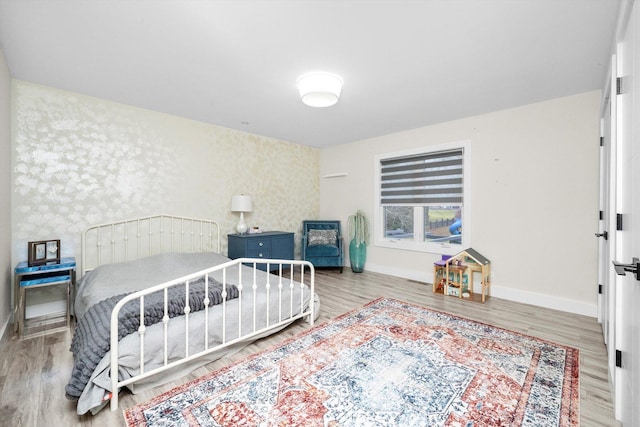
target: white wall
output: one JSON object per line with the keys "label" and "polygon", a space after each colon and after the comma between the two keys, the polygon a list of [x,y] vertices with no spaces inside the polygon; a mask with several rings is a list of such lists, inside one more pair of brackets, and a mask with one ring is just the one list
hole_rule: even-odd
{"label": "white wall", "polygon": [[[348,215],[359,209],[364,210],[373,223],[374,197],[374,156],[381,153],[463,140],[471,140],[472,170],[472,247],[492,261],[492,296],[595,316],[597,293],[597,241],[594,236],[598,219],[598,164],[600,91],[591,92],[332,147],[322,150],[320,175],[347,172],[347,177],[321,178],[320,217],[341,219],[345,227]],[[433,277],[432,264],[440,255],[391,249],[370,245],[365,269],[431,283]]]}
{"label": "white wall", "polygon": [[302,219],[317,217],[319,207],[319,150],[309,147],[206,124],[21,81],[14,81],[13,88],[15,116],[13,143],[13,264],[26,258],[28,241],[61,238],[61,256],[79,256],[79,240],[81,231],[90,224],[159,213],[215,219],[220,222],[223,234],[223,253],[226,253],[226,233],[232,233],[239,215],[229,211],[231,195],[243,193],[253,196],[254,211],[244,216],[247,224],[269,230],[293,231],[298,233],[295,250],[299,251],[299,239]]}
{"label": "white wall", "polygon": [[12,272],[11,247],[11,173],[11,79],[8,67],[2,51],[0,49],[0,337],[2,337],[10,319],[11,278]]}

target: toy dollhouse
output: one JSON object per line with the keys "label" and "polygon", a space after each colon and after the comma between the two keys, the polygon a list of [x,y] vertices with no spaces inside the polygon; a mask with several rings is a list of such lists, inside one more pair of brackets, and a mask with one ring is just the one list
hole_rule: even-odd
{"label": "toy dollhouse", "polygon": [[491,262],[476,250],[468,248],[452,256],[443,255],[441,260],[434,263],[434,269],[433,292],[443,293],[444,295],[455,296],[461,298],[465,297],[473,299],[474,295],[473,288],[473,281],[474,273],[479,273],[481,277],[481,301],[484,303],[488,295],[490,282],[490,272]]}

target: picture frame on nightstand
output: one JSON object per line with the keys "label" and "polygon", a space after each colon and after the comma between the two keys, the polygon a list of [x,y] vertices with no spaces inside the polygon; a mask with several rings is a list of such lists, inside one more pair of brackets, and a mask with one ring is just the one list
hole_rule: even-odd
{"label": "picture frame on nightstand", "polygon": [[28,242],[28,266],[35,266],[49,264],[58,264],[60,261],[60,240],[44,240],[42,241],[36,241]]}

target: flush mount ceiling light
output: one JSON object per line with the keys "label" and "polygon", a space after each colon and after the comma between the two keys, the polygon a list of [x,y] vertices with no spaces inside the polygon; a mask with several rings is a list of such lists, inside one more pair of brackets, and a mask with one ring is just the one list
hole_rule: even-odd
{"label": "flush mount ceiling light", "polygon": [[339,76],[325,72],[311,72],[300,77],[297,82],[298,87],[303,103],[309,106],[316,107],[326,107],[334,105],[338,101],[342,87],[343,81]]}

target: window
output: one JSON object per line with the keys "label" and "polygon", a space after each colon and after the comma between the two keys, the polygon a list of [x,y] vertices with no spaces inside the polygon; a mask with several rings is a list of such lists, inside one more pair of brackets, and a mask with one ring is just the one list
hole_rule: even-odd
{"label": "window", "polygon": [[452,254],[470,246],[468,189],[469,185],[469,142],[459,142],[403,152],[380,155],[376,157],[377,178],[376,183],[377,198],[374,221],[376,245],[403,249]]}

